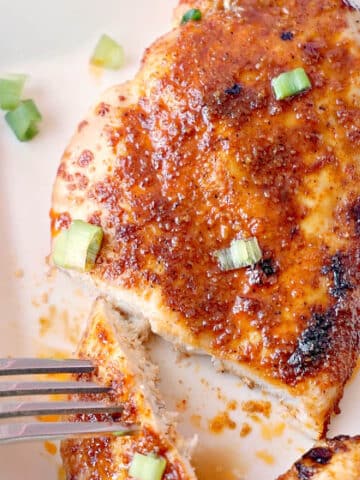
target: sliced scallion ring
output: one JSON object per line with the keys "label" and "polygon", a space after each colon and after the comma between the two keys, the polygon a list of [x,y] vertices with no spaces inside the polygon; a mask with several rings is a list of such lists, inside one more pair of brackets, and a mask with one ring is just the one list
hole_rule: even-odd
{"label": "sliced scallion ring", "polygon": [[6,121],[17,137],[21,141],[27,141],[33,138],[38,132],[37,124],[41,121],[42,117],[35,104],[32,100],[25,100],[20,102],[16,109],[8,112],[5,116]]}
{"label": "sliced scallion ring", "polygon": [[74,220],[68,230],[63,230],[55,237],[52,258],[54,263],[58,266],[67,269],[71,269],[82,272],[90,271],[94,266],[96,259],[100,249],[103,237],[103,231],[101,227],[87,223],[81,220]]}
{"label": "sliced scallion ring", "polygon": [[120,68],[124,65],[125,60],[125,56],[124,52],[123,47],[110,37],[104,33],[99,40],[96,46],[93,54],[90,60],[90,63],[95,66],[107,68],[116,70]]}
{"label": "sliced scallion ring", "polygon": [[181,24],[185,24],[189,22],[190,21],[200,21],[202,18],[202,14],[200,10],[198,9],[189,9],[183,16],[181,22]]}
{"label": "sliced scallion ring", "polygon": [[24,75],[16,74],[18,75],[12,74],[14,75],[9,75],[5,78],[0,78],[0,108],[4,110],[12,110],[16,108],[19,104],[24,85],[27,77]]}
{"label": "sliced scallion ring", "polygon": [[257,240],[254,236],[253,238],[243,240],[234,240],[231,244],[229,248],[222,249],[215,252],[214,255],[217,259],[221,270],[226,271],[247,267],[256,264],[262,257],[262,253]]}
{"label": "sliced scallion ring", "polygon": [[165,458],[153,454],[145,455],[135,453],[129,469],[129,475],[133,478],[137,480],[161,480],[163,476],[167,463]]}
{"label": "sliced scallion ring", "polygon": [[272,79],[271,83],[275,96],[276,100],[282,100],[287,98],[301,93],[310,89],[312,85],[308,76],[303,68],[296,68],[296,69],[280,74],[279,76]]}

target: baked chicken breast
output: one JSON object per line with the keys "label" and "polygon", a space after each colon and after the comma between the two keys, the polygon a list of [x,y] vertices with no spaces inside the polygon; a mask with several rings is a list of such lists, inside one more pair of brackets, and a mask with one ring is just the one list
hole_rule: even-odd
{"label": "baked chicken breast", "polygon": [[[146,50],[140,70],[134,80],[107,90],[79,125],[62,158],[53,190],[51,218],[53,237],[77,218],[102,227],[105,237],[94,269],[79,275],[114,304],[151,327],[152,331],[188,351],[209,354],[224,368],[255,382],[281,399],[304,430],[314,437],[322,436],[359,354],[360,122],[360,74],[359,13],[341,0],[202,0],[180,3],[175,16],[176,27]],[[257,238],[263,257],[253,266],[223,271],[215,252],[229,247],[235,239]],[[300,94],[277,101],[271,83],[280,74],[302,67],[312,86]],[[191,7],[201,10],[201,20],[180,23],[183,14]]]}
{"label": "baked chicken breast", "polygon": [[[121,413],[113,415],[80,415],[73,418],[74,421],[86,421],[109,420],[118,421],[124,424],[139,424],[140,432],[134,436],[122,437],[102,437],[87,439],[74,439],[63,441],[61,445],[61,451],[66,477],[70,480],[124,480],[132,477],[129,473],[135,454],[148,455],[155,455],[166,460],[166,466],[161,480],[197,480],[185,453],[180,453],[178,446],[184,450],[186,446],[176,433],[174,425],[174,418],[167,414],[156,388],[157,370],[147,359],[145,351],[138,337],[138,331],[130,326],[126,319],[102,300],[97,300],[93,308],[88,327],[79,347],[78,357],[91,359],[97,367],[96,372],[90,376],[95,381],[112,387],[111,393],[102,395],[87,395],[89,401],[95,400],[122,406]],[[88,378],[87,374],[78,376],[79,381]]]}
{"label": "baked chicken breast", "polygon": [[278,480],[358,480],[360,477],[360,437],[339,436],[331,440],[325,441],[320,443],[309,451],[285,474],[279,477]]}

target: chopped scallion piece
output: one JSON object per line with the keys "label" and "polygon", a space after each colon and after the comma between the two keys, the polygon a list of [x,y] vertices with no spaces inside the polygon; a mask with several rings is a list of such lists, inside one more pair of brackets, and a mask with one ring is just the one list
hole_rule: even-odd
{"label": "chopped scallion piece", "polygon": [[181,23],[182,24],[188,23],[190,21],[200,21],[202,17],[202,14],[200,10],[198,9],[190,9],[184,14],[182,18]]}
{"label": "chopped scallion piece", "polygon": [[26,75],[10,75],[5,78],[0,78],[0,108],[4,110],[12,110],[18,106],[26,79]]}
{"label": "chopped scallion piece", "polygon": [[113,432],[113,436],[118,437],[126,436],[127,435],[127,431],[125,430],[117,432]]}
{"label": "chopped scallion piece", "polygon": [[8,112],[5,116],[6,121],[20,141],[27,141],[32,139],[38,132],[37,124],[41,121],[42,117],[35,104],[32,100],[26,100],[20,102],[16,109]]}
{"label": "chopped scallion piece", "polygon": [[309,78],[303,68],[296,68],[296,69],[283,73],[271,80],[271,84],[274,91],[275,96],[277,100],[282,100],[289,97],[299,94],[311,88],[311,83]]}
{"label": "chopped scallion piece", "polygon": [[96,259],[100,249],[103,237],[103,231],[101,227],[87,223],[81,220],[74,220],[68,230],[62,230],[54,240],[54,247],[52,257],[54,263],[58,266],[67,269],[71,269],[83,272],[91,270],[94,267]]}
{"label": "chopped scallion piece", "polygon": [[243,240],[234,240],[229,247],[215,252],[214,254],[218,261],[221,270],[226,271],[232,270],[249,266],[256,264],[262,257],[262,253],[257,240],[254,236],[253,238]]}
{"label": "chopped scallion piece", "polygon": [[152,454],[148,455],[143,455],[135,452],[131,465],[129,469],[129,475],[133,478],[137,480],[161,480],[163,476],[166,466],[166,459],[162,457],[156,456]]}
{"label": "chopped scallion piece", "polygon": [[125,60],[125,56],[124,52],[123,47],[110,37],[104,33],[99,40],[96,46],[93,54],[90,60],[90,64],[97,66],[116,70],[120,68],[124,65]]}

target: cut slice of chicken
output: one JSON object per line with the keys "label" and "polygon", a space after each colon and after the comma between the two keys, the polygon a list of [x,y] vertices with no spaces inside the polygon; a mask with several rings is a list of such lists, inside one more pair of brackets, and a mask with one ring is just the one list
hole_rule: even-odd
{"label": "cut slice of chicken", "polygon": [[[109,89],[83,120],[65,152],[55,182],[52,205],[53,233],[68,226],[74,218],[101,225],[105,238],[94,270],[80,276],[116,305],[151,326],[151,330],[189,352],[204,352],[217,360],[221,367],[249,378],[283,400],[302,428],[315,437],[322,435],[342,395],[344,385],[351,374],[359,352],[360,310],[359,266],[360,210],[360,98],[359,94],[360,72],[359,14],[340,0],[247,0],[209,1],[194,0],[180,4],[176,19],[190,6],[202,10],[202,20],[182,24],[154,43],[145,53],[141,69],[133,81]],[[257,237],[264,258],[253,267],[221,272],[214,252],[229,247],[233,239]],[[303,94],[277,102],[270,81],[283,72],[302,67],[308,75],[313,88]]]}
{"label": "cut slice of chicken", "polygon": [[173,417],[167,413],[156,387],[157,377],[157,368],[148,361],[144,348],[138,338],[138,331],[119,313],[100,299],[95,302],[87,330],[81,342],[78,353],[79,357],[91,359],[97,367],[95,373],[78,375],[79,380],[90,377],[102,384],[112,386],[112,394],[88,395],[89,400],[97,400],[112,404],[118,404],[123,407],[121,413],[114,415],[80,415],[73,417],[74,421],[92,421],[108,419],[128,423],[135,423],[141,426],[140,434],[130,437],[110,437],[63,441],[61,447],[61,453],[67,478],[74,480],[108,480],[112,478],[123,480],[130,478],[129,469],[136,452],[144,455],[153,454],[166,458],[166,467],[162,480],[196,480],[196,476],[189,462],[185,442],[177,435]]}
{"label": "cut slice of chicken", "polygon": [[279,477],[278,480],[358,480],[360,477],[360,437],[339,436],[331,440],[324,441],[318,444],[304,455],[287,473]]}

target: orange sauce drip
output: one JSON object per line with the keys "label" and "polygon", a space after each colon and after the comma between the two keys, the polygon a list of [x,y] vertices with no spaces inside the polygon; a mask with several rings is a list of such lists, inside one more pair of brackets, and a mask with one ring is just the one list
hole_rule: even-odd
{"label": "orange sauce drip", "polygon": [[237,401],[236,400],[232,400],[228,402],[227,407],[228,410],[235,411],[237,409],[238,405]]}
{"label": "orange sauce drip", "polygon": [[273,465],[275,462],[274,458],[270,453],[265,450],[260,450],[256,452],[256,457],[258,458],[268,465]]}
{"label": "orange sauce drip", "polygon": [[275,424],[266,424],[262,425],[261,430],[261,434],[263,439],[266,440],[272,440],[273,438],[282,436],[285,430],[285,424],[282,422]]}
{"label": "orange sauce drip", "polygon": [[54,443],[49,441],[45,441],[44,443],[44,447],[47,452],[51,455],[56,455],[57,451],[57,447]]}
{"label": "orange sauce drip", "polygon": [[241,437],[245,437],[249,435],[251,433],[252,429],[253,428],[249,425],[250,424],[244,423],[241,428],[240,431],[240,435]]}
{"label": "orange sauce drip", "polygon": [[190,418],[191,423],[195,428],[199,429],[201,427],[201,423],[202,417],[200,415],[193,414]]}
{"label": "orange sauce drip", "polygon": [[58,470],[58,480],[66,480],[66,473],[63,467],[61,465]]}
{"label": "orange sauce drip", "polygon": [[226,412],[219,412],[214,418],[209,421],[209,431],[212,433],[216,434],[220,434],[226,429],[234,430],[236,428],[236,424],[229,416],[228,412],[224,411]]}
{"label": "orange sauce drip", "polygon": [[186,399],[180,399],[176,404],[176,408],[178,412],[185,412],[188,406],[188,403]]}
{"label": "orange sauce drip", "polygon": [[255,401],[251,400],[242,403],[242,410],[247,413],[250,414],[260,414],[266,417],[267,418],[269,418],[271,411],[272,406],[270,402],[266,401]]}

